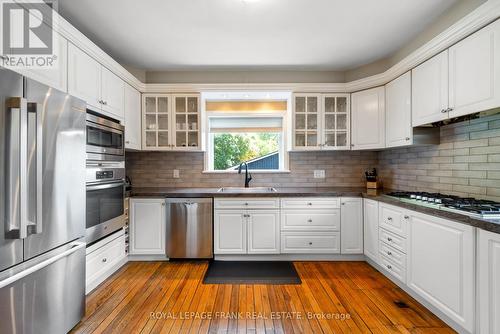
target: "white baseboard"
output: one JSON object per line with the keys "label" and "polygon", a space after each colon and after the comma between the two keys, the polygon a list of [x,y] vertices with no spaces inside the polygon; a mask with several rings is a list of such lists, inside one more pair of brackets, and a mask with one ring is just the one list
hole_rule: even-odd
{"label": "white baseboard", "polygon": [[459,333],[464,334],[472,334],[468,331],[451,319],[437,308],[428,302],[412,290],[405,284],[399,280],[388,274],[386,270],[385,270],[371,259],[366,256],[366,262],[383,274],[408,294],[418,301],[420,303],[443,321],[452,328]]}
{"label": "white baseboard", "polygon": [[133,262],[136,261],[147,261],[145,262],[154,261],[169,261],[169,257],[168,259],[165,255],[130,255],[129,253],[128,260],[129,261]]}
{"label": "white baseboard", "polygon": [[365,261],[365,256],[361,254],[357,255],[326,254],[264,254],[260,255],[256,254],[240,255],[225,254],[225,255],[219,254],[221,255],[215,255],[214,259],[222,261]]}

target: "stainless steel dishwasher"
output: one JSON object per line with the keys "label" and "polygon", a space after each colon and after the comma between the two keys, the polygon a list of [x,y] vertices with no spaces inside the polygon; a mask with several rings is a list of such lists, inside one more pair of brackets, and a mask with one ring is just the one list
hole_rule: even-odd
{"label": "stainless steel dishwasher", "polygon": [[166,256],[170,258],[213,258],[213,200],[210,198],[167,198],[166,202],[167,206]]}

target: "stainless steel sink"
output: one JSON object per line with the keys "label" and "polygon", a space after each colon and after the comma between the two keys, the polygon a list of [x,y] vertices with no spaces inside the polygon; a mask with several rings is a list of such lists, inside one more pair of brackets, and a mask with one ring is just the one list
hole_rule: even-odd
{"label": "stainless steel sink", "polygon": [[247,188],[243,187],[222,187],[217,190],[217,192],[222,193],[273,193],[278,191],[275,188],[271,187],[251,187]]}

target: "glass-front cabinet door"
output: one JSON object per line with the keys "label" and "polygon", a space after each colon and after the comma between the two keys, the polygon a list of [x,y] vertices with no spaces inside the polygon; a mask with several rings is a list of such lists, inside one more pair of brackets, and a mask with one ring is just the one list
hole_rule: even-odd
{"label": "glass-front cabinet door", "polygon": [[324,149],[350,149],[350,137],[349,132],[350,126],[349,109],[350,111],[349,100],[349,96],[346,94],[324,94],[322,104],[323,108],[322,117],[322,138],[320,146]]}
{"label": "glass-front cabinet door", "polygon": [[316,149],[319,147],[320,137],[320,105],[321,95],[317,94],[294,94],[293,132],[293,143],[294,149],[301,150],[307,150]]}
{"label": "glass-front cabinet door", "polygon": [[200,111],[199,94],[193,94],[175,95],[169,94],[145,94],[143,97],[143,149],[148,150],[175,150],[179,151],[200,149],[200,136],[199,132],[200,126]]}
{"label": "glass-front cabinet door", "polygon": [[170,96],[166,95],[145,95],[143,99],[143,149],[167,149],[172,147],[170,137],[170,131],[169,127],[171,110],[170,105]]}
{"label": "glass-front cabinet door", "polygon": [[172,97],[174,98],[175,130],[174,145],[176,149],[189,150],[198,150],[200,146],[199,133],[200,126],[199,97],[198,95],[176,95]]}

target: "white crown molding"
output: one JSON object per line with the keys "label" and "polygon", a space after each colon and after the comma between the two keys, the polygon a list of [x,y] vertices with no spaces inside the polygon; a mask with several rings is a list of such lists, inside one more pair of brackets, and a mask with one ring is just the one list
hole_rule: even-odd
{"label": "white crown molding", "polygon": [[[185,93],[207,91],[239,91],[243,90],[262,91],[284,91],[303,92],[348,93],[383,85],[396,78],[478,30],[500,17],[500,0],[489,0],[451,26],[443,32],[383,73],[345,83],[248,83],[194,84],[147,84],[140,81],[62,17],[57,12],[52,25],[55,31],[72,43],[94,58],[104,66],[113,72],[133,87],[143,93]],[[14,0],[19,3],[32,2],[29,0]]]}

